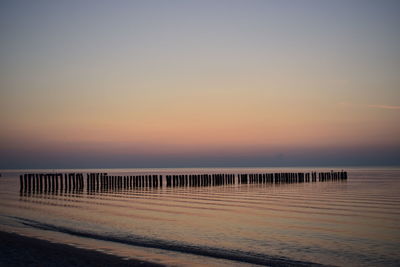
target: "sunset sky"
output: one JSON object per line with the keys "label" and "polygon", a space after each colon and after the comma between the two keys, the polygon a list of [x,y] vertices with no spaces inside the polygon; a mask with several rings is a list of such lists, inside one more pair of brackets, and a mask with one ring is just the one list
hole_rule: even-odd
{"label": "sunset sky", "polygon": [[202,1],[12,1],[0,2],[0,168],[172,167],[229,166],[400,165],[400,1]]}

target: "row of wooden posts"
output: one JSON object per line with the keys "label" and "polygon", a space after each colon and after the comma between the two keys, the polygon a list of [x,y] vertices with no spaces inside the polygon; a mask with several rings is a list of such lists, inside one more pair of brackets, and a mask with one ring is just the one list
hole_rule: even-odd
{"label": "row of wooden posts", "polygon": [[[280,173],[222,174],[193,174],[159,175],[112,176],[105,173],[86,173],[86,191],[114,189],[146,188],[169,187],[188,187],[230,185],[237,184],[269,184],[298,183],[347,180],[347,172],[343,171],[337,172],[332,171],[328,172],[312,172],[300,173],[302,172]],[[83,191],[85,187],[84,175],[81,173],[29,173],[20,175],[20,192],[29,192],[34,191],[38,192],[59,191]]]}

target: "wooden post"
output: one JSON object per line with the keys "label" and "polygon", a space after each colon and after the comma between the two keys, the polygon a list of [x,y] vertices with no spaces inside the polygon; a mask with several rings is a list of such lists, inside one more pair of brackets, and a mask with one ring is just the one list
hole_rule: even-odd
{"label": "wooden post", "polygon": [[23,179],[23,175],[18,176],[20,177],[20,192],[22,192],[24,187]]}

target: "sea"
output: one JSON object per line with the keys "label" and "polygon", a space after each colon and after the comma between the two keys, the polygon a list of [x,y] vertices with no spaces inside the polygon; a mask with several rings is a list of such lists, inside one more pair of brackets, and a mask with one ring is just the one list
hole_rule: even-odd
{"label": "sea", "polygon": [[[154,169],[0,170],[0,230],[115,255],[125,259],[136,259],[173,266],[252,266],[256,265],[277,266],[400,266],[400,168],[377,167],[373,168],[310,168],[218,168]],[[98,172],[119,176],[218,173],[238,174],[243,173],[257,173],[326,171],[344,169],[349,173],[346,181],[334,181],[282,184],[233,184],[216,186],[135,188],[92,191],[69,191],[20,193],[19,175],[25,173],[77,172],[81,173]]]}

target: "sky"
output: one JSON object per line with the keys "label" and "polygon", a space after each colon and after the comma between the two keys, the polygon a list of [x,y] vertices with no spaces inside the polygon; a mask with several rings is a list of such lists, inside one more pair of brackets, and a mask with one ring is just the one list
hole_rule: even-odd
{"label": "sky", "polygon": [[203,167],[400,165],[400,15],[400,1],[289,1],[223,0],[175,1],[24,1],[0,1],[0,168],[58,168]]}

